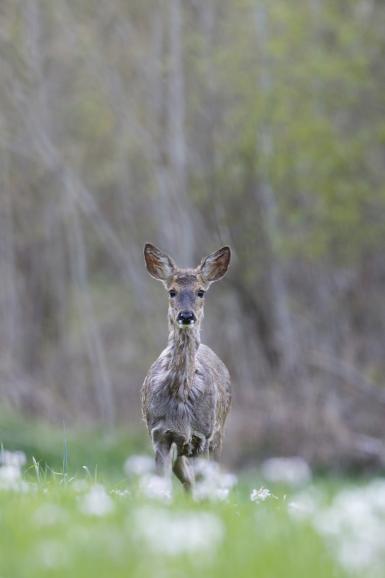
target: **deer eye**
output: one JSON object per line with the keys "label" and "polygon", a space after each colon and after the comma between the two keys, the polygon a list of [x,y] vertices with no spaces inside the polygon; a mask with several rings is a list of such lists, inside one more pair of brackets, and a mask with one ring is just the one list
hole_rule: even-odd
{"label": "deer eye", "polygon": [[174,298],[176,295],[176,291],[173,289],[172,288],[169,292],[169,296],[172,298]]}
{"label": "deer eye", "polygon": [[197,296],[201,298],[203,298],[205,293],[205,291],[201,289],[197,291]]}

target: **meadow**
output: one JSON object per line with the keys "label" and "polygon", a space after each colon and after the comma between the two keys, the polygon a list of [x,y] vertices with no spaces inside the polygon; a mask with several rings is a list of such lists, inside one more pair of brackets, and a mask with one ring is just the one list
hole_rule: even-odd
{"label": "meadow", "polygon": [[[385,576],[385,550],[383,543],[385,524],[385,483],[379,479],[356,482],[351,480],[313,479],[302,484],[284,484],[265,481],[257,470],[234,475],[213,469],[202,472],[195,497],[186,496],[175,482],[171,493],[152,472],[141,441],[118,432],[107,434],[96,431],[69,436],[45,426],[23,422],[11,416],[1,416],[0,507],[0,578],[89,577],[192,577],[206,575],[211,577],[316,578],[360,576],[371,577]],[[210,475],[215,478],[210,486]]]}

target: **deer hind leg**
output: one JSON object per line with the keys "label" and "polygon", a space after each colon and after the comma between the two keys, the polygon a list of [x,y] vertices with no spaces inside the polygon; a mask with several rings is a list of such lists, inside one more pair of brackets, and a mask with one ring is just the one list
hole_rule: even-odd
{"label": "deer hind leg", "polygon": [[173,471],[174,473],[183,485],[185,490],[189,493],[191,491],[193,486],[194,480],[193,472],[187,458],[184,456],[179,456],[175,461],[173,467]]}

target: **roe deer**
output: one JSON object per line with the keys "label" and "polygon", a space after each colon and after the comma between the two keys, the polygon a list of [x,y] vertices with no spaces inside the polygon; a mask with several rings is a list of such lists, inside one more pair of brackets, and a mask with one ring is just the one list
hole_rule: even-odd
{"label": "roe deer", "polygon": [[187,491],[192,488],[193,476],[187,458],[218,451],[221,446],[224,426],[231,402],[231,389],[229,372],[224,364],[210,348],[200,343],[200,326],[203,318],[204,296],[211,283],[222,278],[227,271],[230,260],[230,248],[226,246],[207,256],[196,269],[179,269],[172,259],[152,244],[146,243],[144,250],[145,262],[150,275],[163,283],[169,294],[168,322],[169,328],[168,345],[151,367],[144,381],[142,389],[142,411],[153,443],[157,472],[170,477],[172,469]]}

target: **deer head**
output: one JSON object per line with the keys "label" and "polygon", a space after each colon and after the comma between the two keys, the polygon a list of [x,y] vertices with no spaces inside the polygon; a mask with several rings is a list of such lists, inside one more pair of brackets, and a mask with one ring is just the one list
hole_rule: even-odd
{"label": "deer head", "polygon": [[195,325],[199,325],[203,317],[204,297],[211,284],[224,276],[228,268],[231,254],[229,246],[225,246],[204,258],[198,267],[190,269],[182,269],[177,266],[171,257],[150,243],[146,243],[144,250],[145,261],[147,269],[151,276],[163,283],[169,294],[169,320],[172,325],[181,329],[189,329]]}

